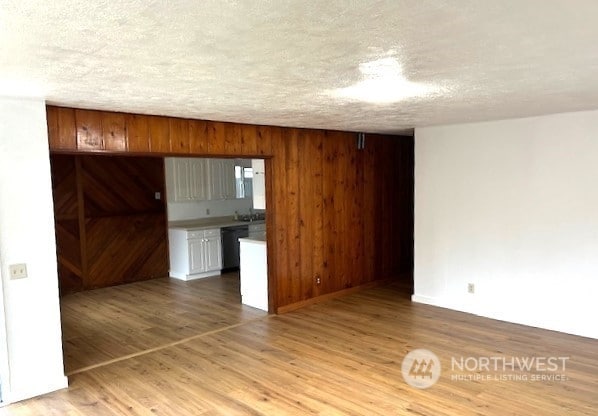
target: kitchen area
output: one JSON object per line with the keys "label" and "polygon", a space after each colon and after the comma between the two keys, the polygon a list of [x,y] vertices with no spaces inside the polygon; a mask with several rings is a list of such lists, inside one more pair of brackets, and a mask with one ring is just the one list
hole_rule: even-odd
{"label": "kitchen area", "polygon": [[268,311],[265,177],[264,159],[165,158],[165,168],[169,253],[170,263],[169,274],[171,278],[187,281],[234,273],[238,273],[240,281],[241,300],[243,304]]}

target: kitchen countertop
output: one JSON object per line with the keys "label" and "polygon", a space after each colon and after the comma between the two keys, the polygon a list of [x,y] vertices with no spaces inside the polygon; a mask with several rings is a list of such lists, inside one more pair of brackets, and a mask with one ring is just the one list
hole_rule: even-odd
{"label": "kitchen countertop", "polygon": [[201,230],[234,226],[256,224],[264,224],[265,220],[244,221],[236,220],[232,217],[215,217],[211,218],[207,218],[192,220],[173,221],[168,223],[168,228],[174,229],[191,230]]}

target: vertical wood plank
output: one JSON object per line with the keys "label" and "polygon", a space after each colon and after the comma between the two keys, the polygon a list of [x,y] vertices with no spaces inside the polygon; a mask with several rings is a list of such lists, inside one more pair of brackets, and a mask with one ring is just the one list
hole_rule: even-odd
{"label": "vertical wood plank", "polygon": [[225,147],[226,123],[218,122],[209,122],[208,135],[207,137],[208,141],[208,154],[215,156],[222,156],[226,154]]}
{"label": "vertical wood plank", "polygon": [[347,188],[348,192],[347,197],[347,201],[349,208],[345,218],[348,222],[346,226],[347,234],[346,241],[354,242],[346,247],[351,260],[348,272],[350,284],[352,286],[357,286],[363,282],[364,272],[364,258],[363,211],[364,207],[363,198],[363,187],[364,177],[363,168],[364,150],[357,149],[356,134],[352,133],[343,133],[343,140],[347,149],[349,173],[347,176],[348,184]]}
{"label": "vertical wood plank", "polygon": [[315,215],[315,211],[313,202],[314,180],[312,176],[312,155],[310,151],[299,152],[299,146],[311,149],[312,138],[309,134],[305,134],[305,130],[295,129],[293,136],[295,140],[291,144],[297,148],[296,156],[297,164],[297,191],[298,195],[297,202],[297,206],[299,241],[299,268],[298,272],[300,280],[300,299],[308,299],[313,297],[314,280],[313,271],[313,248],[312,241],[314,229]]}
{"label": "vertical wood plank", "polygon": [[286,192],[287,236],[289,254],[288,269],[288,274],[290,281],[290,295],[292,300],[298,299],[303,301],[303,284],[301,272],[301,267],[302,255],[300,241],[300,203],[299,199],[300,191],[299,150],[299,129],[289,129],[288,133],[285,139],[286,151],[286,162],[287,188]]}
{"label": "vertical wood plank", "polygon": [[52,149],[60,149],[61,147],[60,139],[58,131],[59,127],[58,122],[58,108],[51,106],[46,106],[46,117],[48,134],[49,148]]}
{"label": "vertical wood plank", "polygon": [[335,172],[331,179],[334,186],[334,220],[337,237],[335,243],[336,267],[332,291],[343,288],[350,287],[350,266],[352,259],[348,258],[350,251],[346,249],[351,242],[347,242],[347,227],[350,225],[348,220],[350,213],[347,198],[348,189],[347,185],[350,180],[350,166],[348,162],[347,146],[341,132],[334,132],[333,135],[337,154]]}
{"label": "vertical wood plank", "polygon": [[105,150],[116,151],[126,151],[127,147],[126,140],[125,115],[121,113],[111,112],[101,112],[102,135],[104,143]]}
{"label": "vertical wood plank", "polygon": [[[313,217],[314,217],[312,234],[313,278],[312,283],[314,287],[314,297],[320,294],[321,283],[323,274],[325,250],[324,237],[325,230],[323,225],[324,217],[323,175],[323,143],[324,133],[321,129],[313,133],[308,154],[311,159],[310,167],[313,184],[312,190],[313,194],[312,200],[313,206]],[[315,283],[318,278],[320,283]]]}
{"label": "vertical wood plank", "polygon": [[[289,244],[287,232],[288,217],[287,202],[287,173],[286,148],[287,142],[282,130],[276,130],[272,132],[272,151],[274,156],[271,161],[272,168],[272,173],[271,177],[273,194],[270,198],[273,203],[275,219],[275,230],[268,230],[268,233],[274,233],[274,240],[276,247],[276,268],[272,277],[277,280],[277,301],[278,307],[294,302],[290,292],[290,277],[288,272],[289,256]],[[273,240],[269,237],[269,242]]]}
{"label": "vertical wood plank", "polygon": [[160,116],[149,116],[148,121],[150,144],[150,148],[151,152],[164,153],[170,153],[170,133],[169,118]]}
{"label": "vertical wood plank", "polygon": [[208,143],[209,127],[212,123],[208,121],[194,120],[189,120],[189,151],[191,154],[204,155],[208,155]]}
{"label": "vertical wood plank", "polygon": [[335,284],[333,280],[336,275],[336,262],[337,256],[335,243],[339,237],[335,219],[335,183],[333,179],[335,177],[337,158],[337,150],[333,132],[325,132],[323,140],[323,185],[322,189],[323,219],[323,228],[326,230],[323,236],[323,242],[324,250],[322,274],[322,282],[319,289],[319,294],[325,294],[334,291]]}
{"label": "vertical wood plank", "polygon": [[257,126],[244,124],[240,126],[240,141],[241,139],[240,148],[240,155],[247,156],[258,156],[259,154],[257,147]]}
{"label": "vertical wood plank", "polygon": [[272,154],[272,137],[281,135],[281,128],[272,126],[257,126],[256,131],[256,150],[258,155],[268,156]]}
{"label": "vertical wood plank", "polygon": [[322,140],[320,131],[298,130],[298,148],[304,149],[299,155],[299,208],[301,240],[300,245],[301,257],[302,299],[309,299],[319,292],[321,283],[317,283],[317,279],[321,279],[321,273],[324,248],[322,238]]}
{"label": "vertical wood plank", "polygon": [[223,138],[224,140],[223,152],[222,155],[234,156],[238,156],[242,154],[242,137],[243,127],[241,124],[233,123],[225,123],[224,125],[225,129]]}
{"label": "vertical wood plank", "polygon": [[377,143],[374,136],[368,136],[366,139],[366,145],[363,151],[362,165],[363,177],[362,196],[363,200],[362,204],[363,208],[363,255],[364,259],[363,266],[364,270],[361,282],[368,282],[374,280],[376,277],[375,271],[376,267],[376,234],[375,230],[376,218],[376,208],[375,201],[378,190],[376,180],[375,150]]}
{"label": "vertical wood plank", "polygon": [[101,113],[98,111],[76,109],[75,112],[75,116],[77,136],[77,149],[98,151],[104,149],[102,134]]}
{"label": "vertical wood plank", "polygon": [[77,147],[77,135],[76,128],[75,113],[73,109],[69,108],[58,107],[58,128],[59,138],[62,148],[67,149],[75,150]]}
{"label": "vertical wood plank", "polygon": [[146,153],[150,152],[149,130],[148,121],[148,116],[133,114],[127,114],[125,117],[127,143],[128,151],[135,153]]}
{"label": "vertical wood plank", "polygon": [[170,152],[174,154],[189,154],[190,150],[189,121],[185,119],[177,118],[169,118],[169,134],[170,138],[169,142],[170,146]]}
{"label": "vertical wood plank", "polygon": [[77,134],[75,122],[75,113],[73,109],[60,107],[47,106],[48,128],[48,134],[51,150],[70,150],[72,151],[77,149]]}
{"label": "vertical wood plank", "polygon": [[278,268],[278,245],[276,242],[277,219],[279,215],[276,210],[277,209],[274,197],[274,170],[273,159],[265,159],[265,175],[266,205],[268,208],[266,219],[267,234],[267,251],[268,283],[268,300],[270,313],[276,313],[278,306],[278,276],[277,272]]}

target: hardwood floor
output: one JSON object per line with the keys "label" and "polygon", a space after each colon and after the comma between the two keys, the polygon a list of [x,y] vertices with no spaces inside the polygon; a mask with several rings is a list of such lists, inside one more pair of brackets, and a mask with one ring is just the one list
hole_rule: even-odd
{"label": "hardwood floor", "polygon": [[116,359],[173,343],[201,334],[268,315],[256,309],[243,306],[240,299],[238,273],[230,273],[217,277],[186,282],[173,279],[163,278],[72,294],[61,298],[61,310],[65,367],[67,375]]}
{"label": "hardwood floor", "polygon": [[[0,415],[267,415],[339,414],[370,415],[595,415],[598,408],[598,341],[486,319],[426,305],[412,304],[397,287],[376,288],[308,307],[280,316],[247,315],[248,320],[114,363],[74,374],[70,378],[70,388],[3,408]],[[463,356],[538,357],[546,356],[569,357],[562,373],[568,378],[564,381],[500,380],[467,381],[450,379],[459,371],[451,370],[451,358]],[[427,390],[417,389],[406,384],[401,374],[401,363],[406,353],[416,348],[427,348],[439,356],[443,371],[438,382]],[[151,333],[161,334],[162,315],[173,312],[148,302],[138,306],[149,316],[160,318]],[[126,316],[120,322],[135,331],[149,330],[135,318]],[[209,312],[216,318],[227,311],[222,306]],[[171,328],[164,332],[170,340],[178,332]],[[157,288],[170,287],[170,283],[157,281]],[[107,343],[105,354],[110,355],[113,344]],[[517,371],[518,376],[531,376],[531,372]],[[477,370],[468,375],[484,375],[484,371]],[[98,305],[111,300],[96,298]],[[234,314],[245,316],[245,310],[237,310]],[[182,300],[194,303],[188,296],[181,296]],[[221,320],[229,324],[230,316]],[[178,310],[173,301],[171,308]]]}

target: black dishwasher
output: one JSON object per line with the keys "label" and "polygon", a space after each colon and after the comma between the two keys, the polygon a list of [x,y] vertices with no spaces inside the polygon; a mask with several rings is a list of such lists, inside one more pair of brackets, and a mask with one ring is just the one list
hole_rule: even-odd
{"label": "black dishwasher", "polygon": [[222,241],[223,270],[227,270],[238,269],[240,264],[239,245],[238,238],[248,237],[248,225],[241,225],[237,226],[224,227],[221,229]]}

